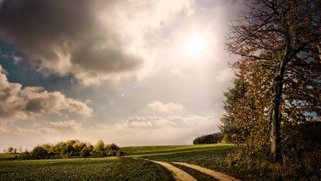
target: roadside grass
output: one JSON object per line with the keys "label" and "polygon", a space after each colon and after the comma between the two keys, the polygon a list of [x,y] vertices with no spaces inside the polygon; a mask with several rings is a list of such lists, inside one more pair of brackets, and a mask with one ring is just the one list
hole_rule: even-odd
{"label": "roadside grass", "polygon": [[85,159],[81,158],[69,159],[34,160],[25,160],[3,161],[0,162],[0,180],[116,180],[114,181],[123,180],[130,180],[134,181],[138,180],[145,181],[154,180],[160,181],[158,180],[172,181],[173,179],[169,172],[160,166],[144,160],[138,160],[131,158],[117,158],[114,157],[110,158],[95,158]]}

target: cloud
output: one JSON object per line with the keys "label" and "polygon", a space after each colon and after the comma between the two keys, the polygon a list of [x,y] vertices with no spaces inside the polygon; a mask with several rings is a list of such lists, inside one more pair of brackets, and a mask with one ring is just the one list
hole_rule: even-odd
{"label": "cloud", "polygon": [[187,117],[177,116],[168,116],[164,117],[158,116],[138,116],[136,117],[132,117],[127,120],[125,124],[127,127],[131,127],[144,128],[158,129],[162,127],[179,127],[179,128],[183,127],[197,125],[199,121],[210,120],[212,119],[210,117],[192,116]]}
{"label": "cloud", "polygon": [[0,65],[0,118],[12,118],[25,119],[31,116],[39,116],[44,114],[49,113],[63,114],[67,112],[72,113],[76,113],[85,116],[90,116],[92,113],[92,109],[82,102],[71,98],[67,97],[60,92],[55,91],[53,92],[49,92],[40,87],[22,87],[22,85],[17,83],[12,83],[8,82],[7,76]]}
{"label": "cloud", "polygon": [[75,132],[79,132],[83,130],[82,124],[80,123],[78,123],[74,120],[68,120],[66,121],[61,121],[53,122],[51,121],[49,122],[47,127],[41,128],[41,132],[46,133],[52,133],[56,132],[65,133]]}
{"label": "cloud", "polygon": [[217,124],[219,124],[219,120],[209,116],[204,116],[193,115],[189,116],[138,116],[129,118],[125,122],[114,125],[109,125],[99,124],[95,129],[102,129],[106,130],[103,133],[100,131],[90,133],[94,136],[101,137],[105,137],[112,141],[116,142],[121,145],[150,145],[173,144],[191,144],[194,138],[198,137],[198,136],[218,131]]}
{"label": "cloud", "polygon": [[158,112],[165,113],[170,113],[179,112],[183,110],[185,108],[182,105],[178,104],[170,103],[172,102],[165,104],[167,103],[164,103],[159,101],[155,101],[147,105],[147,109],[148,108]]}
{"label": "cloud", "polygon": [[145,47],[144,33],[159,27],[161,23],[181,10],[188,5],[189,0],[179,0],[174,2],[170,0],[164,0],[151,3],[149,0],[135,1],[73,0],[4,0],[1,6],[0,13],[0,39],[15,45],[21,51],[28,55],[32,62],[37,63],[42,70],[49,70],[59,75],[63,75],[73,74],[81,83],[88,84],[98,83],[105,79],[116,80],[133,75],[137,76],[147,71],[145,69],[151,62],[151,57]]}
{"label": "cloud", "polygon": [[188,77],[187,75],[183,73],[180,69],[174,68],[170,70],[170,73],[177,76],[185,78]]}
{"label": "cloud", "polygon": [[218,80],[220,82],[224,82],[232,80],[234,76],[234,73],[232,69],[231,68],[227,68],[225,69],[218,72],[220,73],[216,76],[216,80]]}
{"label": "cloud", "polygon": [[2,124],[0,128],[0,136],[7,136],[7,135],[11,136],[15,135],[16,136],[25,136],[27,132],[27,130],[18,126],[9,126],[4,124],[4,125]]}

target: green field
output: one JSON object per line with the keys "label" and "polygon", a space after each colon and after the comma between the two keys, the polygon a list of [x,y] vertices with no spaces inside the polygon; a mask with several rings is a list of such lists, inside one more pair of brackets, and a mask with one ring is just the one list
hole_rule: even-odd
{"label": "green field", "polygon": [[216,150],[229,149],[234,147],[234,145],[232,144],[205,144],[203,145],[183,145],[163,146],[145,146],[127,147],[123,147],[122,150],[129,156],[138,156],[165,155],[177,153],[188,152],[194,152],[210,150]]}
{"label": "green field", "polygon": [[[128,154],[124,157],[92,158],[55,159],[45,160],[0,160],[0,180],[161,180],[173,180],[173,179],[170,173],[162,167],[149,161],[141,159],[138,157],[169,162],[176,161],[181,161],[198,164],[210,168],[219,168],[218,161],[231,151],[235,147],[232,145],[215,144],[213,145],[162,146],[127,147],[121,148]],[[193,170],[175,165],[189,173],[199,180],[212,180],[209,176],[205,175]],[[2,155],[3,158],[9,155]]]}
{"label": "green field", "polygon": [[134,180],[143,180],[147,181],[152,180],[173,180],[169,172],[160,166],[144,160],[137,160],[130,158],[108,158],[84,159],[78,158],[80,159],[67,159],[45,160],[27,160],[21,161],[17,160],[13,161],[0,161],[0,180]]}
{"label": "green field", "polygon": [[1,154],[0,155],[0,160],[8,160],[13,159],[20,154],[11,154],[3,153]]}

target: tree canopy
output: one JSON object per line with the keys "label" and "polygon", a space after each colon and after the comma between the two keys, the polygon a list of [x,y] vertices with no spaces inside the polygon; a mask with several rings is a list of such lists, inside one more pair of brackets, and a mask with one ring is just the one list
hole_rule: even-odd
{"label": "tree canopy", "polygon": [[320,1],[311,1],[307,0],[301,1],[284,0],[280,1],[276,0],[246,0],[245,2],[248,6],[248,10],[231,28],[231,35],[227,44],[228,50],[233,53],[241,56],[241,59],[235,64],[236,70],[246,81],[249,85],[249,91],[256,101],[267,102],[258,106],[267,112],[270,124],[270,138],[271,142],[270,146],[271,154],[275,161],[281,161],[281,125],[285,122],[289,122],[296,124],[306,121],[305,113],[312,112],[320,116],[321,110],[320,104],[321,76],[320,72],[321,66],[319,46],[321,41],[320,38],[320,29],[321,16]]}
{"label": "tree canopy", "polygon": [[[321,131],[320,119],[321,115],[321,38],[321,0],[305,0],[301,1],[285,0],[244,0],[246,10],[230,28],[230,34],[227,44],[227,48],[230,52],[239,56],[239,60],[232,64],[237,76],[232,87],[225,94],[226,99],[224,108],[226,113],[222,120],[221,131],[237,135],[239,145],[232,157],[233,162],[237,160],[238,166],[243,165],[260,168],[268,163],[276,164],[265,169],[271,169],[288,179],[290,174],[296,174],[301,173],[302,179],[307,173],[315,176],[321,174],[316,168],[320,167],[320,153],[321,144],[320,139],[315,139],[315,134]],[[281,172],[286,168],[288,172]],[[277,164],[282,164],[282,169]],[[302,155],[311,155],[309,157]]]}

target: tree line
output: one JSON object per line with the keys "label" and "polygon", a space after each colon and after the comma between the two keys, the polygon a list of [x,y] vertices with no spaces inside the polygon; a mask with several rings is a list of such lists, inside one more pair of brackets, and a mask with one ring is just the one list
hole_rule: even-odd
{"label": "tree line", "polygon": [[224,140],[222,140],[223,137],[221,133],[219,131],[218,133],[214,133],[206,135],[201,136],[196,138],[193,140],[193,144],[210,144],[221,143],[223,141],[224,143]]}
{"label": "tree line", "polygon": [[[100,139],[94,146],[90,143],[82,142],[78,140],[69,140],[67,141],[62,141],[55,144],[42,144],[35,147],[30,151],[19,152],[21,153],[15,158],[20,159],[44,159],[67,158],[81,158],[79,157],[85,158],[92,157],[94,158],[110,156],[123,156],[124,154],[118,146],[114,143],[110,144],[106,144]],[[9,153],[15,153],[13,147],[9,147],[6,151]]]}

